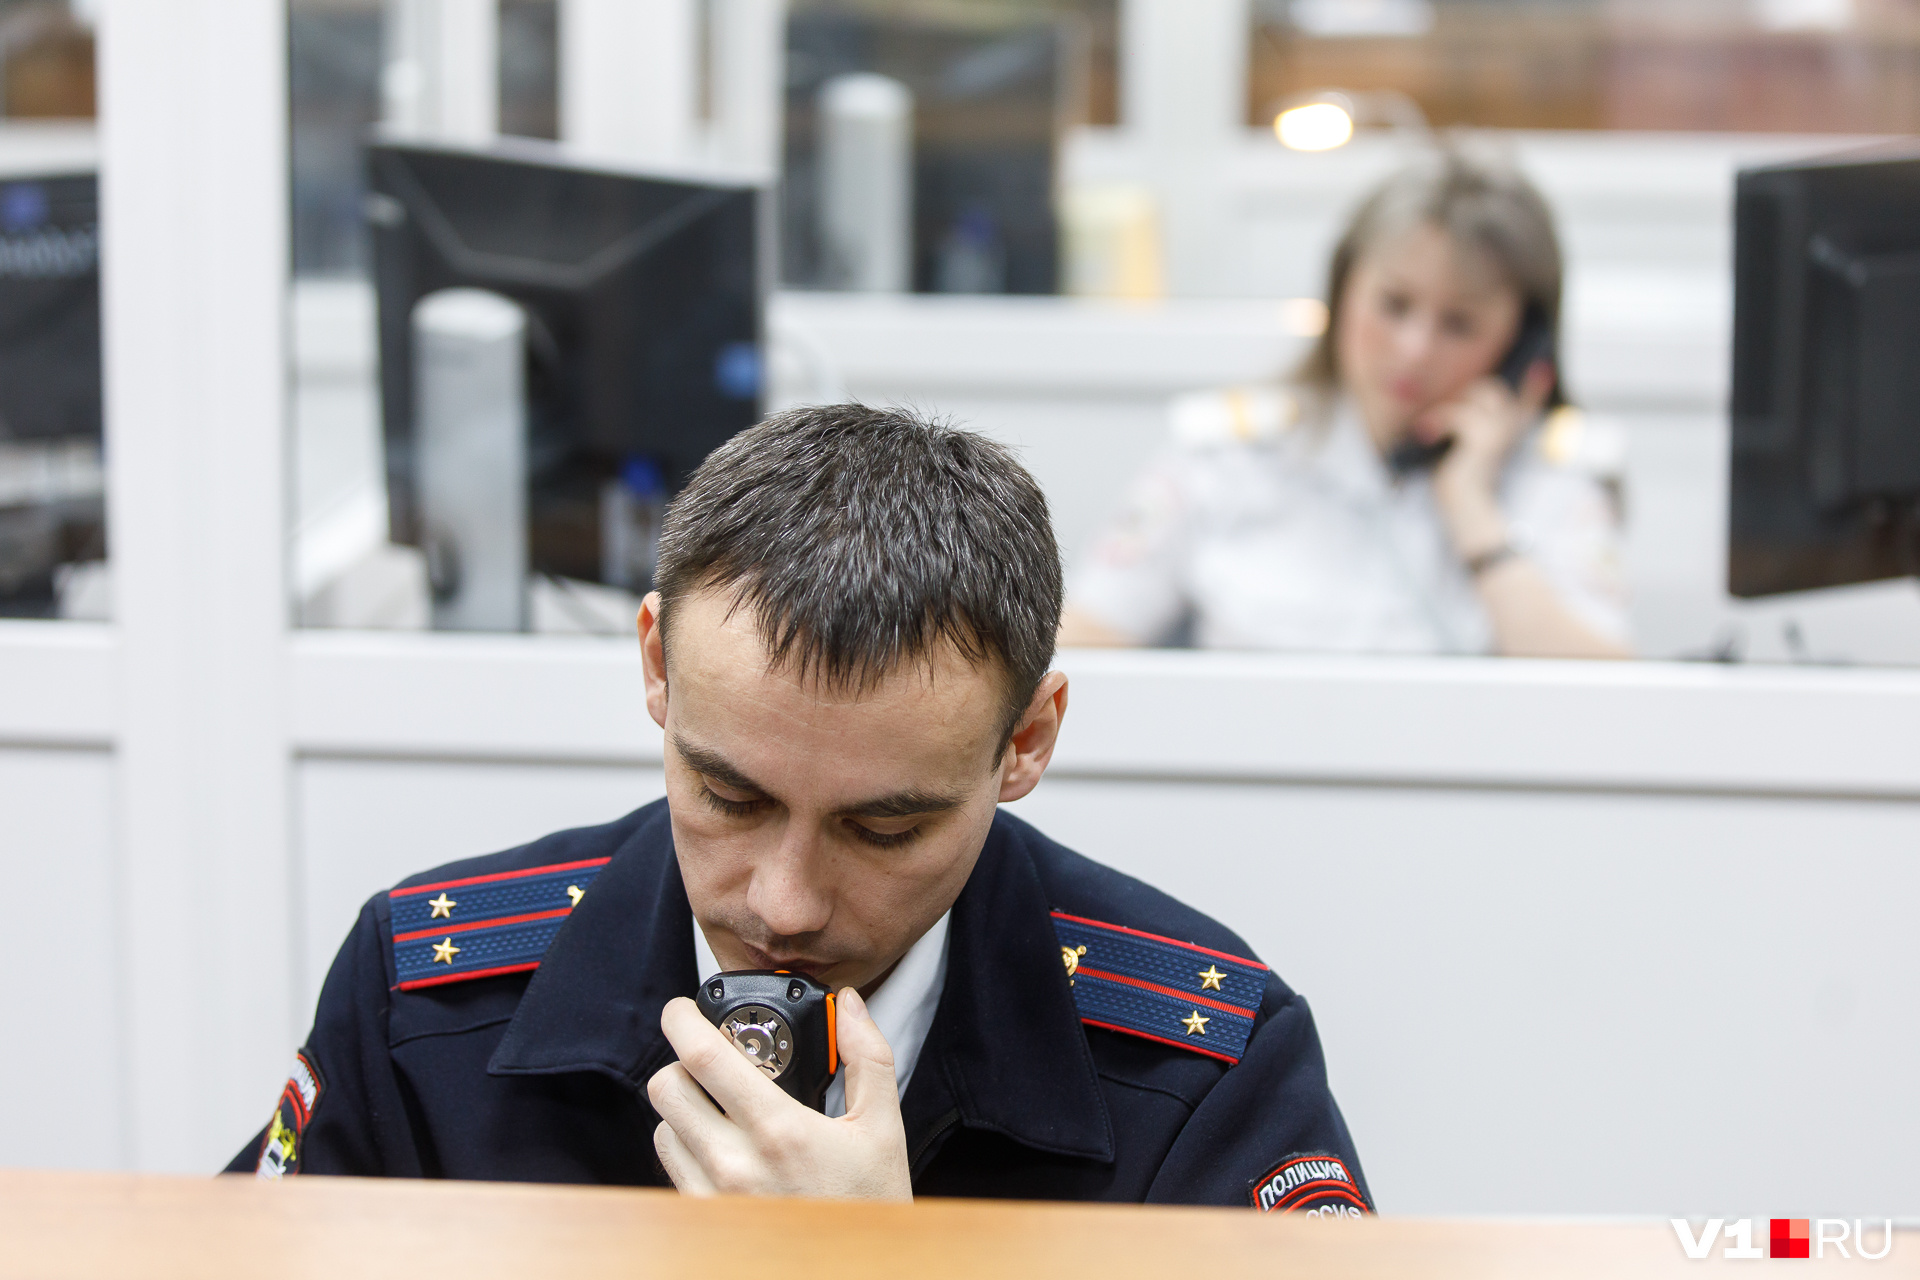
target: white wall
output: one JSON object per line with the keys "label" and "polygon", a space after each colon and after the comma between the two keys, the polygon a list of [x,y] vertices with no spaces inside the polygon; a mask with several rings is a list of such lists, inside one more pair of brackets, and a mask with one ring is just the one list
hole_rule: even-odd
{"label": "white wall", "polygon": [[1807,1213],[1858,1213],[1865,1204],[1914,1204],[1920,1184],[1907,1153],[1920,1133],[1920,1095],[1910,1085],[1920,1061],[1920,939],[1909,908],[1920,899],[1920,805],[1909,803],[1396,786],[1281,786],[1053,778],[1014,809],[1061,840],[1134,873],[1229,923],[1314,1006],[1336,1091],[1382,1209],[1402,1213],[1691,1214],[1713,1205],[1807,1204]]}
{"label": "white wall", "polygon": [[367,899],[405,877],[446,862],[509,848],[554,831],[609,821],[665,794],[661,771],[643,765],[372,759],[319,755],[302,759],[295,770],[296,842],[300,855],[301,946],[298,1011],[305,1026],[328,968]]}
{"label": "white wall", "polygon": [[79,1168],[119,1167],[129,1156],[126,1126],[124,1005],[119,975],[125,941],[123,900],[115,863],[113,761],[107,751],[77,747],[0,747],[0,863],[7,885],[0,897],[0,961],[9,977],[0,987],[0,1022],[9,1050],[0,1066],[0,1164]]}

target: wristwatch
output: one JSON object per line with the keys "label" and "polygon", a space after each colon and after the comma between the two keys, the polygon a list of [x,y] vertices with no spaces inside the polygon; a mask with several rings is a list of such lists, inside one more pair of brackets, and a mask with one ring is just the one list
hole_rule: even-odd
{"label": "wristwatch", "polygon": [[1496,567],[1523,554],[1522,549],[1511,540],[1507,540],[1465,559],[1464,565],[1470,577],[1477,580]]}

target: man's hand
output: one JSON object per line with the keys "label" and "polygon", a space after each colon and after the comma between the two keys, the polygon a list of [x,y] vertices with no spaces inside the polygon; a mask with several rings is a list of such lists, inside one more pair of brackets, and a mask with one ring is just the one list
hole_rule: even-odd
{"label": "man's hand", "polygon": [[912,1191],[892,1053],[857,992],[848,987],[837,995],[838,1048],[846,1074],[847,1115],[832,1120],[793,1100],[753,1065],[684,997],[669,1002],[662,1013],[662,1029],[681,1059],[657,1072],[648,1083],[649,1098],[662,1120],[654,1135],[656,1150],[670,1178],[683,1195],[726,1194],[912,1200]]}

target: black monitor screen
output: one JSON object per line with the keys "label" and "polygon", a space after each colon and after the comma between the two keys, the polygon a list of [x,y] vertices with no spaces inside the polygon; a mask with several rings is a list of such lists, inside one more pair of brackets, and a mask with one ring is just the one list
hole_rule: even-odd
{"label": "black monitor screen", "polygon": [[101,439],[101,372],[97,181],[93,174],[0,179],[0,440]]}
{"label": "black monitor screen", "polygon": [[603,485],[638,458],[651,462],[675,492],[710,450],[760,416],[763,255],[760,245],[762,187],[754,184],[687,180],[574,164],[543,144],[514,141],[478,150],[381,143],[370,147],[368,208],[378,298],[382,394],[392,530],[395,541],[418,542],[413,450],[412,314],[421,298],[447,288],[489,289],[519,303],[527,316],[529,563],[532,570],[592,580],[601,575],[599,500]]}
{"label": "black monitor screen", "polygon": [[1728,579],[1732,594],[1749,597],[1912,575],[1920,566],[1920,362],[1913,355],[1920,347],[1920,148],[1901,144],[1741,172],[1736,187],[1735,295]]}
{"label": "black monitor screen", "polygon": [[0,616],[53,616],[58,611],[57,566],[100,558],[105,554],[105,512],[101,470],[102,410],[101,322],[97,178],[87,172],[0,177]]}

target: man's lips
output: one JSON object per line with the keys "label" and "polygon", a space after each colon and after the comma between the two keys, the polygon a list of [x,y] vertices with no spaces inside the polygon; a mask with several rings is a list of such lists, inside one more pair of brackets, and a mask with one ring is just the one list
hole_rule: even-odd
{"label": "man's lips", "polygon": [[741,946],[756,968],[783,970],[814,976],[832,967],[833,962],[818,960],[803,956],[787,957],[776,956],[742,941]]}

